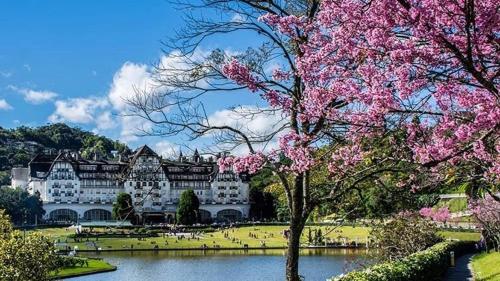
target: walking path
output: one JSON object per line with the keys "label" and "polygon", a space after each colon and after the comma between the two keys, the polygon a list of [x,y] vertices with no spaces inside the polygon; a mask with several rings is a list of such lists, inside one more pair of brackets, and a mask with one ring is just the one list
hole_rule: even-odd
{"label": "walking path", "polygon": [[472,273],[469,267],[469,265],[471,261],[471,259],[474,254],[466,254],[456,259],[456,265],[457,266],[448,268],[448,270],[443,280],[448,281],[464,281],[473,280],[472,275]]}

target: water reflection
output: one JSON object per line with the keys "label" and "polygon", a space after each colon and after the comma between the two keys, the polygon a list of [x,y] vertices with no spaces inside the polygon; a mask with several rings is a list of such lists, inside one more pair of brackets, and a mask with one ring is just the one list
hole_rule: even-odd
{"label": "water reflection", "polygon": [[[101,257],[118,266],[118,271],[70,279],[70,281],[92,281],[96,280],[111,281],[155,281],[159,280],[172,281],[178,280],[185,281],[279,281],[284,280],[285,250],[220,250],[194,251],[190,250],[182,251],[134,252],[111,252],[89,255]],[[365,250],[343,249],[302,249],[301,254],[300,272],[306,280],[324,280],[328,278],[357,268],[368,260]]]}
{"label": "water reflection", "polygon": [[[196,257],[219,256],[286,256],[286,249],[251,249],[247,250],[243,249],[239,250],[194,250],[156,251],[122,251],[112,252],[90,253],[81,253],[81,255],[93,257],[129,257],[150,257],[152,256],[156,258],[183,257]],[[331,256],[336,255],[360,257],[361,256],[365,256],[369,253],[368,250],[362,249],[345,249],[327,248],[329,249],[321,248],[313,248],[309,249],[301,249],[300,252],[301,256]]]}

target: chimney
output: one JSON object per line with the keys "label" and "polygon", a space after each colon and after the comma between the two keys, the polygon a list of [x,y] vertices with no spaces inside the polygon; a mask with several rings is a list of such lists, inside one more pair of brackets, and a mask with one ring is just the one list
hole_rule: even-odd
{"label": "chimney", "polygon": [[199,153],[197,149],[196,148],[193,156],[193,162],[198,163],[200,161],[200,157]]}

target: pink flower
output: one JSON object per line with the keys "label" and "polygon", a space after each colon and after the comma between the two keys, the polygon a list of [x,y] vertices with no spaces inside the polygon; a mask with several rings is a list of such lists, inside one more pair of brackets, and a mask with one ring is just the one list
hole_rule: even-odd
{"label": "pink flower", "polygon": [[441,208],[437,209],[434,209],[426,207],[427,208],[422,208],[419,212],[419,214],[423,217],[429,218],[435,221],[441,222],[445,222],[450,219],[450,214],[448,208],[446,207]]}
{"label": "pink flower", "polygon": [[255,92],[258,90],[259,82],[257,78],[251,74],[250,70],[245,66],[237,61],[236,59],[232,59],[228,64],[225,64],[222,68],[222,73],[230,79],[234,81],[239,85],[247,86],[250,91]]}
{"label": "pink flower", "polygon": [[261,169],[264,164],[266,160],[265,156],[261,153],[255,153],[244,157],[240,157],[226,156],[218,159],[218,163],[220,171],[222,172],[226,171],[231,170],[238,174],[245,172],[247,172],[250,174],[255,174]]}

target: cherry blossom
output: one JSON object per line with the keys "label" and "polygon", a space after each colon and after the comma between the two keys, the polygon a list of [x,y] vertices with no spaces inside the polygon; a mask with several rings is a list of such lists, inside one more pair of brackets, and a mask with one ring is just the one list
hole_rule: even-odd
{"label": "cherry blossom", "polygon": [[[333,175],[345,173],[346,169],[360,163],[365,155],[359,146],[363,139],[372,138],[387,128],[398,126],[406,131],[408,145],[413,153],[411,161],[436,169],[472,160],[479,160],[484,167],[485,179],[498,183],[500,167],[498,153],[499,144],[500,112],[498,86],[500,66],[498,47],[499,22],[498,3],[492,0],[470,2],[465,0],[452,1],[430,0],[379,0],[367,2],[360,0],[322,0],[317,13],[312,17],[268,13],[261,16],[259,20],[289,39],[297,48],[294,71],[275,69],[273,75],[274,82],[287,81],[293,76],[299,78],[303,84],[300,95],[292,96],[260,80],[246,67],[234,59],[222,67],[222,72],[237,84],[246,86],[251,92],[258,92],[274,108],[282,109],[285,115],[300,126],[321,123],[325,129],[342,123],[345,128],[345,139],[351,140],[332,153],[329,169]],[[302,173],[314,166],[313,146],[323,135],[317,132],[296,130],[279,138],[279,148],[271,153],[282,154],[293,162],[282,168],[297,173]],[[238,162],[239,168],[255,167],[244,162]],[[445,217],[445,211],[436,215]]]}
{"label": "cherry blossom", "polygon": [[450,217],[450,213],[448,208],[444,207],[436,209],[425,207],[420,210],[419,213],[422,217],[430,218],[431,219],[438,222],[446,222]]}

